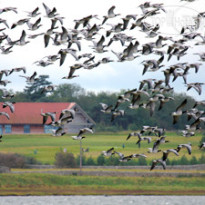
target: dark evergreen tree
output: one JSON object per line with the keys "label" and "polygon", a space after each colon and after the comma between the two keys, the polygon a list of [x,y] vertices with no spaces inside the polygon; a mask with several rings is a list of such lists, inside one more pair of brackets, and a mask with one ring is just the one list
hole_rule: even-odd
{"label": "dark evergreen tree", "polygon": [[44,91],[42,94],[42,90],[44,86],[47,86],[52,84],[51,82],[47,80],[50,77],[47,75],[39,75],[38,79],[33,83],[27,83],[27,86],[25,86],[24,92],[26,96],[27,100],[27,101],[36,102],[41,102],[44,97],[45,99],[46,94]]}
{"label": "dark evergreen tree", "polygon": [[104,155],[99,155],[97,159],[97,165],[102,166],[105,164],[105,159]]}
{"label": "dark evergreen tree", "polygon": [[198,161],[196,157],[194,156],[193,155],[190,161],[190,163],[191,165],[198,164]]}
{"label": "dark evergreen tree", "polygon": [[91,157],[89,157],[86,162],[86,165],[91,166],[97,165],[96,164],[93,158]]}

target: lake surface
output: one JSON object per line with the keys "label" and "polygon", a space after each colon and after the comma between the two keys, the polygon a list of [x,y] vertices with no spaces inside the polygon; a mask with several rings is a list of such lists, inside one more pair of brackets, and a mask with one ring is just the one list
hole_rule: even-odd
{"label": "lake surface", "polygon": [[205,196],[7,196],[1,196],[0,199],[0,205],[56,205],[110,205],[128,205],[132,204],[149,205],[203,205],[205,204]]}

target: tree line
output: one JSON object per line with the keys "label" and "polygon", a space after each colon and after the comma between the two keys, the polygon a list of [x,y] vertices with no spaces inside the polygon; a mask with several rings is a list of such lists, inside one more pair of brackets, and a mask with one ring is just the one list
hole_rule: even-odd
{"label": "tree line", "polygon": [[[192,123],[183,115],[175,126],[172,122],[172,117],[171,113],[176,110],[177,106],[185,99],[188,99],[188,103],[186,106],[185,111],[188,108],[192,108],[195,103],[195,101],[192,97],[188,96],[184,93],[179,94],[174,92],[170,92],[169,96],[175,99],[166,103],[160,111],[156,112],[151,117],[148,110],[141,107],[137,109],[132,109],[128,108],[130,102],[126,102],[121,105],[120,104],[120,108],[125,110],[125,115],[122,117],[118,117],[111,123],[111,115],[102,113],[100,103],[105,103],[109,105],[115,105],[118,96],[125,92],[125,89],[118,92],[112,92],[102,91],[97,93],[86,90],[77,84],[66,83],[56,86],[52,92],[43,92],[44,87],[53,84],[48,80],[49,76],[47,75],[40,75],[37,81],[33,83],[28,83],[24,90],[15,92],[11,90],[9,92],[14,94],[13,101],[16,102],[75,102],[83,108],[87,113],[96,123],[96,129],[99,131],[108,131],[131,130],[135,130],[142,129],[142,125],[156,126],[168,129],[169,130],[180,129],[184,129],[184,125]],[[155,103],[157,104],[155,109],[158,109],[160,103]]]}

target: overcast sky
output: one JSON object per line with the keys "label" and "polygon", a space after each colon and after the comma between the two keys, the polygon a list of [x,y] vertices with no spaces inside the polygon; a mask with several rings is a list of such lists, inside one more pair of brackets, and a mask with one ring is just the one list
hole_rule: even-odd
{"label": "overcast sky", "polygon": [[[129,89],[138,88],[139,82],[143,79],[154,78],[159,79],[163,79],[163,74],[160,70],[157,72],[148,72],[142,77],[143,67],[141,63],[144,59],[152,58],[149,56],[136,58],[134,61],[122,62],[117,62],[117,58],[112,52],[108,52],[98,55],[97,59],[104,57],[109,57],[115,60],[115,62],[101,65],[91,70],[81,69],[75,72],[80,77],[69,80],[63,80],[62,77],[68,75],[69,67],[76,62],[72,56],[67,56],[64,64],[60,68],[59,61],[52,65],[45,67],[36,66],[34,62],[48,55],[57,54],[61,47],[54,46],[51,41],[47,48],[44,48],[43,35],[38,38],[33,40],[25,46],[20,47],[16,46],[12,49],[14,51],[8,55],[0,55],[1,69],[10,69],[16,67],[25,66],[27,70],[26,75],[30,75],[36,70],[38,75],[47,74],[50,76],[50,80],[53,84],[70,83],[76,83],[87,90],[98,91],[118,91],[122,89]],[[77,0],[73,1],[59,0],[47,0],[43,2],[50,8],[56,7],[59,15],[65,17],[64,22],[64,26],[68,29],[74,28],[74,20],[82,18],[91,14],[97,14],[100,20],[94,20],[99,24],[102,22],[103,16],[107,14],[108,9],[113,5],[116,5],[115,12],[121,16],[108,20],[105,24],[106,29],[110,28],[109,23],[115,24],[122,21],[121,18],[128,14],[138,14],[139,18],[141,14],[138,4],[145,2],[141,0],[101,0]],[[160,22],[161,28],[161,35],[167,35],[176,37],[180,33],[181,25],[191,23],[191,19],[199,12],[205,11],[201,6],[205,3],[201,0],[190,3],[184,1],[174,0],[165,1],[159,0],[150,2],[155,3],[164,2],[164,6],[167,13],[161,12],[161,16],[150,19],[150,23],[155,24]],[[0,3],[2,8],[10,6],[18,8],[18,14],[11,12],[1,14],[0,18],[8,20],[9,27],[19,19],[28,17],[26,11],[31,11],[38,6],[40,9],[43,25],[39,31],[33,31],[33,33],[39,33],[48,29],[51,24],[49,19],[45,17],[45,11],[40,0],[31,1],[25,0],[1,0]],[[24,78],[18,77],[23,73],[16,73],[7,78],[13,82],[7,87],[16,91],[22,91],[26,84]],[[199,57],[192,54],[203,51],[205,47],[199,46],[191,48],[187,55],[180,59],[184,62],[199,62]],[[188,78],[188,82],[204,82],[205,73],[203,65],[197,74],[191,71]],[[13,41],[19,38],[23,29],[27,30],[27,25],[10,30],[6,29]],[[145,38],[142,32],[138,30],[130,33],[141,43],[152,42],[157,38]],[[186,88],[181,80],[177,79],[173,85],[177,92],[186,92]],[[82,52],[91,52],[92,41],[88,45],[85,41],[82,45]],[[193,89],[186,93],[200,99],[204,99],[205,95],[205,90],[200,97]],[[112,50],[118,52],[122,51],[122,47],[119,42],[112,43]],[[174,56],[166,66],[177,63],[176,59]],[[96,36],[97,41],[101,36]],[[60,23],[58,28],[61,28]],[[72,46],[76,49],[78,47]]]}

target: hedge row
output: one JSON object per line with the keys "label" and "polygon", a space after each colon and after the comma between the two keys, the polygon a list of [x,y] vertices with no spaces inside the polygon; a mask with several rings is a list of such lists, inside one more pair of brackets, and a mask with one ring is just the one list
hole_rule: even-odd
{"label": "hedge row", "polygon": [[5,166],[11,168],[22,168],[26,167],[26,164],[40,164],[35,158],[31,157],[27,157],[22,155],[10,153],[6,154],[4,153],[0,153],[0,166]]}
{"label": "hedge row", "polygon": [[[142,157],[137,159],[133,159],[127,162],[121,162],[119,161],[119,157],[114,156],[108,157],[103,156],[105,155],[99,155],[95,161],[92,157],[85,158],[87,157],[83,156],[82,159],[82,165],[89,166],[131,166],[150,165],[148,161],[147,163],[147,159]],[[41,163],[37,162],[35,158],[31,157],[27,157],[17,154],[8,154],[0,153],[0,166],[5,166],[11,168],[22,168],[26,167],[26,164],[39,164]],[[72,153],[62,152],[57,152],[55,158],[55,162],[54,164],[58,167],[69,167],[73,168],[75,167],[79,167],[80,162],[80,158],[79,156],[75,158],[73,154]],[[185,155],[180,158],[173,160],[171,160],[167,159],[167,165],[188,165],[201,164],[205,164],[205,154],[202,154],[200,158],[198,160],[194,155],[191,159],[187,159]]]}
{"label": "hedge row", "polygon": [[[108,157],[104,157],[104,155],[99,155],[95,161],[92,157],[85,158],[87,157],[83,156],[82,159],[82,165],[89,166],[134,166],[147,165],[151,165],[147,162],[146,158],[143,157],[136,159],[131,160],[127,162],[121,162],[119,161],[119,157],[114,156]],[[59,153],[56,153],[55,161],[55,165],[58,167],[78,167],[80,163],[80,157],[75,158],[73,154],[71,153],[57,152]],[[201,164],[205,164],[205,156],[203,153],[199,159],[198,159],[194,156],[190,159],[191,160],[187,159],[185,155],[180,158],[176,160],[167,160],[167,165],[188,165]]]}

